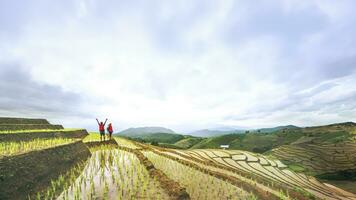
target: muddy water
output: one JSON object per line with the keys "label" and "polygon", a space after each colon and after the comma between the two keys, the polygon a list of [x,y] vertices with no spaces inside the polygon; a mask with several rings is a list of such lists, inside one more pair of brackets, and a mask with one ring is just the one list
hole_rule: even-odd
{"label": "muddy water", "polygon": [[58,199],[116,199],[169,199],[169,198],[165,191],[160,187],[159,182],[149,176],[147,171],[134,154],[117,149],[113,150],[102,150],[94,152],[88,163],[85,167],[82,173],[70,187],[61,193]]}

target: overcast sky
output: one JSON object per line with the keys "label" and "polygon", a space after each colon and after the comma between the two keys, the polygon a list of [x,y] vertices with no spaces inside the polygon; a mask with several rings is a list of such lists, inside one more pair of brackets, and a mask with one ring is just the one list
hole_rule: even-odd
{"label": "overcast sky", "polygon": [[142,0],[119,1],[115,0],[33,0],[0,0],[0,116],[42,117],[69,127],[81,127],[95,130],[95,117],[112,121],[116,129],[121,130],[129,127],[148,126],[164,126],[180,132],[188,132],[196,129],[228,126],[253,128],[291,124],[306,126],[356,120],[356,26],[355,1],[315,0],[254,1],[178,0],[174,1]]}

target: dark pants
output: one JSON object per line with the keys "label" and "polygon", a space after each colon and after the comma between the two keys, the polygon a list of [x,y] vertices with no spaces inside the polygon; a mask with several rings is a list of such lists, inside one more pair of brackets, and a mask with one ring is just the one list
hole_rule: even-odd
{"label": "dark pants", "polygon": [[103,130],[104,131],[100,131],[100,136],[105,136],[105,131]]}

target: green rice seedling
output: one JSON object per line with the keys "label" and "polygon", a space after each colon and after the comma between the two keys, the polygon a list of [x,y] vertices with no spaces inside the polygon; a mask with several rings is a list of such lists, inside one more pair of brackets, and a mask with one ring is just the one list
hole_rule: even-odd
{"label": "green rice seedling", "polygon": [[35,150],[38,150],[56,146],[72,143],[78,140],[73,139],[65,138],[64,138],[54,138],[50,139],[35,139],[30,141],[20,142],[1,142],[0,145],[0,156],[7,156],[19,154]]}
{"label": "green rice seedling", "polygon": [[26,130],[0,130],[0,134],[9,134],[22,133],[26,134],[24,133],[30,133],[47,132],[64,132],[75,131],[82,130],[84,129],[70,128],[67,128],[63,129],[42,129]]}
{"label": "green rice seedling", "polygon": [[[147,170],[141,164],[134,154],[116,149],[106,149],[93,152],[92,156],[88,162],[80,176],[60,195],[58,199],[65,199],[67,195],[69,199],[93,199],[97,198],[110,199],[135,199],[139,198],[148,199],[157,199],[156,194],[159,194],[159,199],[169,199],[168,195],[165,192],[160,186],[158,181],[155,180],[150,177]],[[89,177],[86,179],[81,177]],[[144,192],[141,188],[145,188]]]}
{"label": "green rice seedling", "polygon": [[39,193],[37,193],[36,198],[37,200],[41,200],[41,194]]}
{"label": "green rice seedling", "polygon": [[[56,180],[51,180],[51,183],[49,187],[44,192],[38,193],[37,194],[36,198],[45,199],[54,199],[58,196],[60,191],[64,191],[62,190],[68,188],[69,183],[73,182],[73,175],[72,174],[74,173],[79,174],[83,169],[87,162],[79,162],[78,164],[69,171],[64,174],[60,175]],[[64,192],[63,195],[63,199],[68,199],[68,195]],[[75,176],[74,179],[76,178]]]}

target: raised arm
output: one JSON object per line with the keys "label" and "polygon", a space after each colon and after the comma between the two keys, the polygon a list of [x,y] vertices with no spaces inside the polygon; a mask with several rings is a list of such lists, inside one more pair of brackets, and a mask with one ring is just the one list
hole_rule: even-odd
{"label": "raised arm", "polygon": [[99,126],[99,122],[97,118],[96,119],[96,120]]}
{"label": "raised arm", "polygon": [[104,127],[106,123],[108,119],[106,119],[104,123]]}

